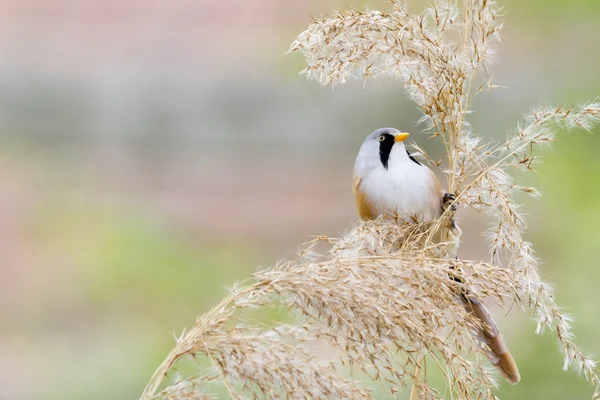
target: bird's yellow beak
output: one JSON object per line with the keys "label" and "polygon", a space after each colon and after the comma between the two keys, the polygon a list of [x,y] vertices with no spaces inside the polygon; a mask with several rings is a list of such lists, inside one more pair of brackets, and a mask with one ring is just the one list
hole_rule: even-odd
{"label": "bird's yellow beak", "polygon": [[397,142],[403,142],[409,135],[409,133],[399,133],[395,136],[394,141]]}

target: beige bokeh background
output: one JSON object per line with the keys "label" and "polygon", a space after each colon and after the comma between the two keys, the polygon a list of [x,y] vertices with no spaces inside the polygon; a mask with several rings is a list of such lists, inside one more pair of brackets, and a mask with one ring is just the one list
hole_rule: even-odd
{"label": "beige bokeh background", "polygon": [[[385,1],[176,0],[170,1],[0,0],[0,399],[135,399],[158,364],[173,345],[172,336],[225,295],[227,286],[296,251],[298,245],[316,234],[337,235],[356,220],[350,186],[353,159],[364,136],[378,127],[391,126],[415,133],[410,138],[434,154],[441,154],[438,144],[417,133],[418,111],[406,98],[399,83],[383,79],[352,83],[332,90],[298,76],[304,62],[299,55],[283,55],[292,39],[316,16],[345,6],[386,8]],[[508,87],[477,97],[472,118],[474,129],[491,139],[502,139],[523,112],[541,102],[561,103],[596,98],[600,93],[599,63],[600,3],[593,0],[505,0],[506,24],[496,63],[496,83]],[[554,148],[544,151],[544,164],[527,181],[538,186],[545,196],[537,202],[526,200],[530,224],[528,236],[544,260],[544,275],[557,286],[557,300],[576,316],[575,330],[584,349],[600,354],[600,270],[596,251],[600,237],[600,129],[594,132],[562,132]],[[574,372],[565,372],[552,335],[534,336],[535,327],[524,313],[496,311],[524,378],[516,388],[502,385],[499,395],[505,399],[590,399],[592,391]],[[465,233],[462,257],[480,259],[488,256],[481,236],[486,224],[481,217],[461,211],[461,224]]]}

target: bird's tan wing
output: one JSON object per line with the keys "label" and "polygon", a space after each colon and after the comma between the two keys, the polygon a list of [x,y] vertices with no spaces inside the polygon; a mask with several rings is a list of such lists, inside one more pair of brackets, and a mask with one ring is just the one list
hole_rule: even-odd
{"label": "bird's tan wing", "polygon": [[361,178],[355,176],[353,180],[353,193],[354,193],[357,210],[359,215],[362,220],[372,220],[378,216],[369,201],[361,186]]}
{"label": "bird's tan wing", "polygon": [[442,202],[444,191],[438,179],[431,169],[428,168],[428,170],[434,183],[430,188],[430,193],[428,197],[431,201],[430,207],[439,210],[438,218],[442,211]]}

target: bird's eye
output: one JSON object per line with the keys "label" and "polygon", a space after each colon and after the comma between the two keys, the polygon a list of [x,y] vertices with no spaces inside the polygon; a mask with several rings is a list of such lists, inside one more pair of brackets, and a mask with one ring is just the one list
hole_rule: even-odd
{"label": "bird's eye", "polygon": [[385,136],[384,135],[380,135],[378,138],[379,141],[382,142],[385,140]]}

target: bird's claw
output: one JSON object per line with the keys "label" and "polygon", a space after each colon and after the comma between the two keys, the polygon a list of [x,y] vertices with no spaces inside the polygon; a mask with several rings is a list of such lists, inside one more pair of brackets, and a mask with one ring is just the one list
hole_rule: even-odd
{"label": "bird's claw", "polygon": [[444,211],[451,205],[451,211],[456,211],[457,207],[455,203],[454,203],[456,199],[456,195],[452,193],[445,193],[443,196],[442,207]]}

